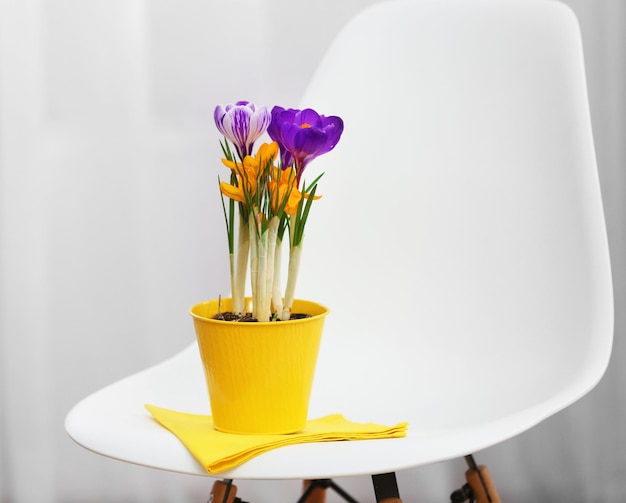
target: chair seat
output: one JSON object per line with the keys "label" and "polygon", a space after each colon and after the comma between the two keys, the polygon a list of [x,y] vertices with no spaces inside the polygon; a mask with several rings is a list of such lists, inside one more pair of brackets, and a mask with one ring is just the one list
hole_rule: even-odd
{"label": "chair seat", "polygon": [[[333,364],[334,358],[322,350],[316,386],[314,390],[309,417],[313,418],[333,412],[340,412],[353,421],[394,423],[405,420],[410,423],[407,438],[395,439],[308,444],[284,447],[264,454],[220,476],[236,479],[313,479],[385,473],[463,456],[499,442],[535,424],[541,416],[534,411],[491,407],[487,410],[467,412],[462,403],[448,403],[431,395],[427,402],[423,397],[397,402],[397,407],[380,409],[376,397],[384,396],[389,390],[362,390],[372,407],[365,408],[360,405],[361,398],[349,399],[338,394],[329,394],[324,384],[324,366]],[[119,460],[154,468],[196,475],[208,475],[176,437],[156,422],[144,407],[146,403],[189,413],[211,414],[198,349],[195,341],[175,356],[157,365],[123,379],[89,396],[75,406],[67,416],[65,426],[68,433],[77,443],[96,453]],[[478,387],[472,395],[477,401],[490,400],[489,387]],[[400,383],[394,394],[410,393],[411,386]],[[458,386],[469,391],[473,388],[459,382]]]}
{"label": "chair seat", "polygon": [[[541,0],[401,0],[381,3],[364,11],[344,28],[319,67],[302,102],[322,113],[342,116],[346,127],[337,148],[308,166],[306,176],[325,171],[319,192],[325,196],[314,204],[307,226],[297,294],[329,306],[308,417],[340,412],[353,422],[410,423],[407,438],[290,446],[269,452],[223,475],[235,479],[310,479],[385,473],[466,455],[513,437],[581,398],[602,378],[612,349],[613,303],[609,255],[591,131],[579,28],[573,15],[563,4]],[[66,429],[79,444],[100,454],[142,465],[185,473],[205,473],[173,435],[157,424],[142,406],[146,403],[191,413],[210,413],[198,352],[193,344],[172,359],[103,389],[78,404],[67,417]]]}

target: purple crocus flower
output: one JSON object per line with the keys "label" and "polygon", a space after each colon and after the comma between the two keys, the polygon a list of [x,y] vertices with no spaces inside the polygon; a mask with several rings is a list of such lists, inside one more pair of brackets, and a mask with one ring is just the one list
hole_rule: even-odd
{"label": "purple crocus flower", "polygon": [[311,109],[298,110],[294,109],[285,109],[276,105],[272,110],[271,121],[267,131],[272,140],[279,144],[283,169],[294,163],[297,175],[298,184],[305,168],[310,161],[319,156],[332,150],[338,142],[343,131],[343,120],[336,116],[323,116]]}
{"label": "purple crocus flower", "polygon": [[255,105],[247,101],[239,101],[233,104],[229,104],[225,106],[219,105],[215,108],[214,115],[214,120],[219,131],[229,140],[234,144],[242,160],[246,155],[251,155],[254,142],[265,132],[269,125],[271,119],[271,115],[266,106],[255,107]]}

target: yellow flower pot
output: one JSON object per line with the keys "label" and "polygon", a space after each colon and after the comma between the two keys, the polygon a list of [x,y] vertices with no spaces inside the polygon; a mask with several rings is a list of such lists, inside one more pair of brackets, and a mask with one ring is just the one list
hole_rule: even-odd
{"label": "yellow flower pot", "polygon": [[[208,389],[213,419],[215,428],[223,432],[245,434],[281,434],[297,432],[304,427],[307,419],[308,407],[324,320],[328,312],[328,308],[313,302],[298,299],[294,303],[293,312],[309,314],[308,318],[276,322],[232,322],[213,319],[219,308],[219,300],[210,300],[193,306],[190,311],[193,318]],[[221,312],[231,311],[231,299],[221,299]]]}

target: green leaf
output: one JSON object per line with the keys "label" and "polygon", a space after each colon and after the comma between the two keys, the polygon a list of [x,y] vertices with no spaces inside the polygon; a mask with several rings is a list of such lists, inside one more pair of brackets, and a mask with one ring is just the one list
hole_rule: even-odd
{"label": "green leaf", "polygon": [[[226,206],[224,200],[224,195],[220,192],[222,205],[226,227],[228,240],[228,245],[229,253],[232,254],[234,253],[234,201],[231,199],[229,199],[229,213],[227,213]],[[218,191],[219,189],[219,184],[221,181],[218,174]]]}

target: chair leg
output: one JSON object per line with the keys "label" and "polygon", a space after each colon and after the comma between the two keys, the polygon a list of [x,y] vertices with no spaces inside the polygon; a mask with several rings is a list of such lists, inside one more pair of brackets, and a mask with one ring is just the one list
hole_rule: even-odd
{"label": "chair leg", "polygon": [[469,468],[465,474],[467,482],[462,488],[452,493],[451,498],[451,503],[461,503],[468,501],[475,503],[502,503],[490,474],[486,466],[482,465],[477,465],[472,455],[465,456],[465,458]]}
{"label": "chair leg", "polygon": [[309,503],[326,503],[326,498],[327,488],[317,483],[313,480],[304,480],[302,489],[303,493],[301,499]]}
{"label": "chair leg", "polygon": [[399,493],[395,473],[391,473],[372,475],[372,479],[374,487],[377,503],[402,503]]}
{"label": "chair leg", "polygon": [[482,465],[477,465],[472,455],[465,456],[465,458],[469,468],[466,472],[466,479],[473,492],[476,499],[476,503],[502,503],[490,474],[486,466]]}
{"label": "chair leg", "polygon": [[209,496],[208,503],[234,503],[236,500],[237,487],[233,483],[233,479],[226,479],[222,481],[215,481]]}
{"label": "chair leg", "polygon": [[303,492],[297,503],[325,503],[326,499],[326,489],[331,488],[348,503],[359,503],[353,497],[331,479],[317,479],[313,480],[303,480]]}

